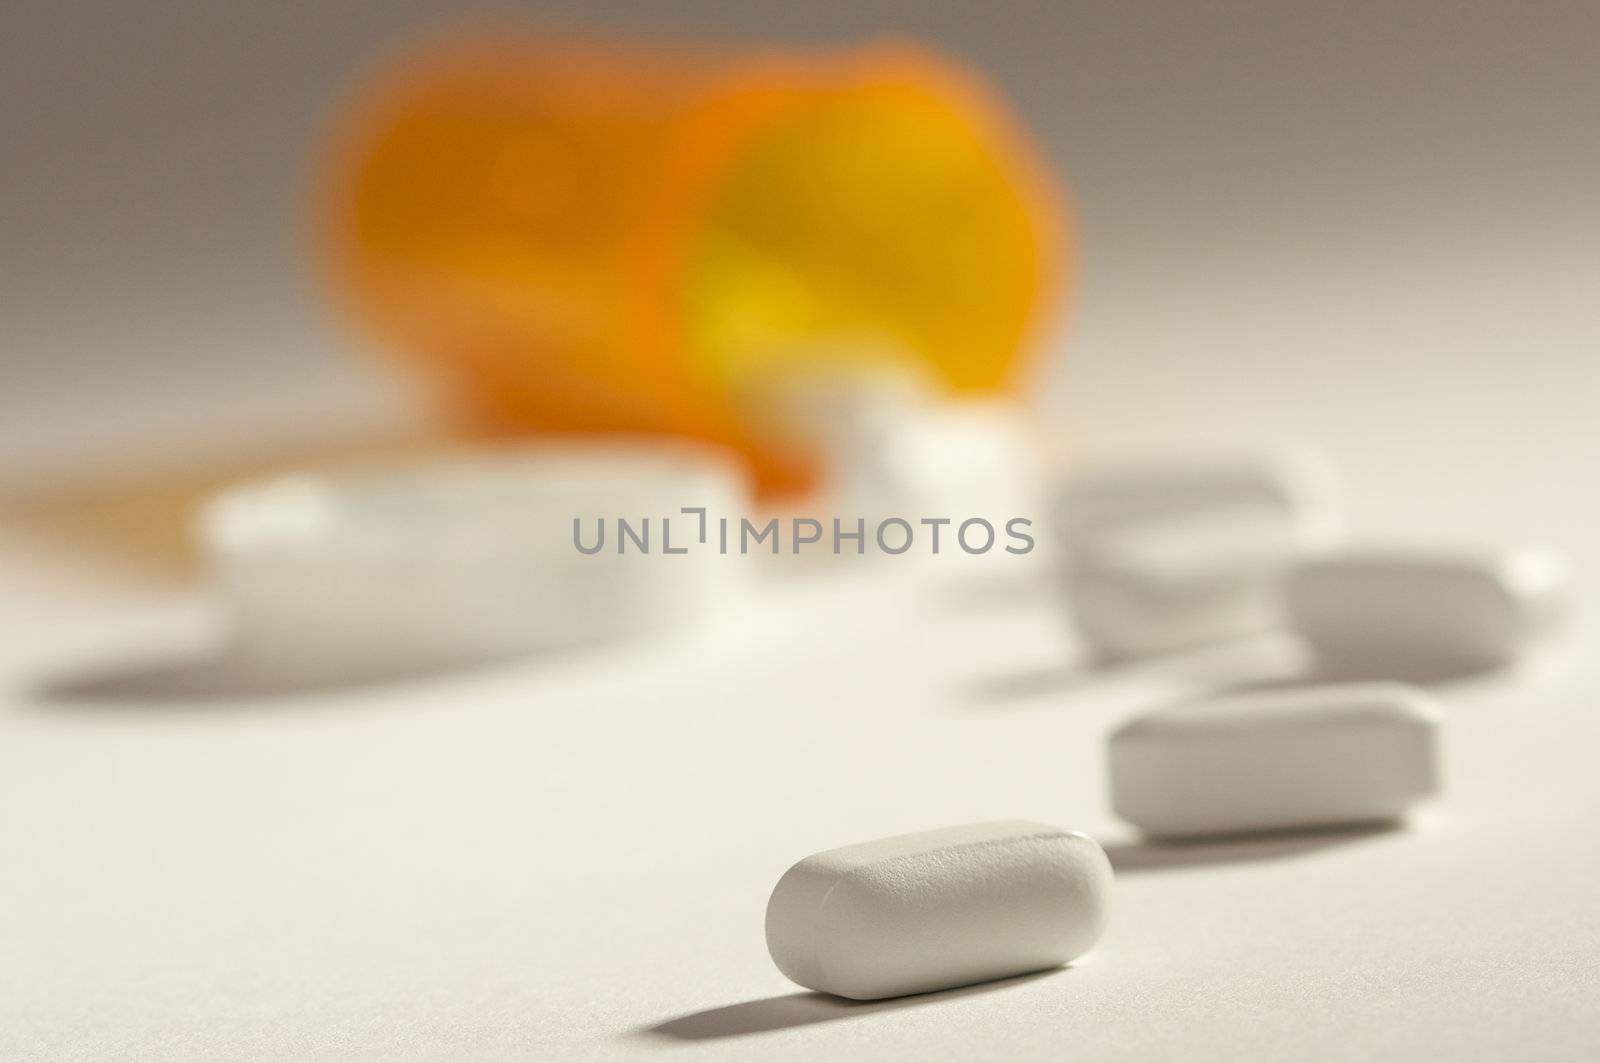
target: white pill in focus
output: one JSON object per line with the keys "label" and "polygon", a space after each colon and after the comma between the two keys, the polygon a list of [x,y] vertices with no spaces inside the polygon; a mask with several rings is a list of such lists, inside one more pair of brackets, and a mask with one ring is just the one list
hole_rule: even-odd
{"label": "white pill in focus", "polygon": [[1341,552],[1298,563],[1287,582],[1287,608],[1292,624],[1323,660],[1381,667],[1385,660],[1402,669],[1432,662],[1450,662],[1466,667],[1496,667],[1510,664],[1559,628],[1568,607],[1567,566],[1553,554],[1535,550],[1497,552],[1370,548]]}
{"label": "white pill in focus", "polygon": [[1103,932],[1113,872],[1101,847],[1085,835],[1021,820],[963,826],[889,838],[818,853],[798,862],[777,883],[766,911],[766,938],[773,961],[788,978],[809,989],[865,1000],[946,989],[1060,966],[1088,952]]}
{"label": "white pill in focus", "polygon": [[1262,690],[1169,706],[1143,714],[1114,731],[1108,745],[1113,811],[1153,838],[1173,838],[1394,821],[1437,795],[1440,787],[1440,735],[1443,716],[1433,699],[1423,691],[1396,683],[1362,683]]}

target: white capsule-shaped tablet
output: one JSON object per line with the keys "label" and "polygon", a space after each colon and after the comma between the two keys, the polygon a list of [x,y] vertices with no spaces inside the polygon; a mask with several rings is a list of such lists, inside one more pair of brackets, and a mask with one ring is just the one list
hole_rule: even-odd
{"label": "white capsule-shaped tablet", "polygon": [[1200,646],[1276,629],[1283,624],[1282,585],[1294,551],[1293,532],[1276,510],[1259,504],[1239,504],[1141,520],[1102,529],[1077,539],[1067,555],[1067,589],[1077,631],[1102,657],[1127,658]]}
{"label": "white capsule-shaped tablet", "polygon": [[1558,627],[1567,609],[1567,573],[1559,558],[1541,551],[1523,550],[1500,553],[1403,549],[1365,549],[1348,551],[1297,564],[1287,583],[1287,610],[1292,625],[1322,657],[1331,659],[1448,661],[1470,666],[1494,667],[1511,663]]}
{"label": "white capsule-shaped tablet", "polygon": [[1262,690],[1165,707],[1137,717],[1114,732],[1108,745],[1112,809],[1151,837],[1170,838],[1393,821],[1437,795],[1440,784],[1440,710],[1421,690],[1395,683],[1364,683]]}
{"label": "white capsule-shaped tablet", "polygon": [[1249,506],[1276,514],[1299,544],[1323,545],[1338,533],[1340,521],[1335,477],[1325,462],[1312,450],[1292,445],[1232,451],[1190,451],[1165,455],[1143,455],[1100,461],[1068,477],[1058,490],[1056,518],[1063,535],[1069,540],[1114,525],[1220,507]]}
{"label": "white capsule-shaped tablet", "polygon": [[1102,935],[1113,871],[1101,847],[1086,835],[1025,821],[1005,821],[956,827],[878,840],[815,854],[794,865],[777,884],[767,907],[766,936],[769,952],[781,972],[803,987],[855,999],[875,999],[944,989],[1061,966],[1086,953]]}

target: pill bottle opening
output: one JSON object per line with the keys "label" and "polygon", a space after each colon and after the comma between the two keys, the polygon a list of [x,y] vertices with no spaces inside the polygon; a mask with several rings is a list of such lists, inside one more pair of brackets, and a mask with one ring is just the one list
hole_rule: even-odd
{"label": "pill bottle opening", "polygon": [[1052,228],[1058,223],[1027,158],[979,92],[918,51],[869,49],[789,80],[769,72],[747,77],[714,102],[712,120],[739,128],[693,219],[680,266],[681,352],[693,372],[725,384],[761,370],[779,350],[791,353],[809,341],[816,359],[857,359],[870,344],[833,342],[839,336],[877,339],[876,357],[894,351],[925,362],[935,376],[953,389],[994,389],[1013,384],[1039,305],[1058,280]]}

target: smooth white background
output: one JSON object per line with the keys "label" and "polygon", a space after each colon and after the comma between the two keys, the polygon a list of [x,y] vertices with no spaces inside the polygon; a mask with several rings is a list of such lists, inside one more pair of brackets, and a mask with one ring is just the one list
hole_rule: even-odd
{"label": "smooth white background", "polygon": [[[1073,177],[1085,253],[1078,311],[1054,351],[1037,406],[1053,453],[1070,461],[1097,447],[1205,435],[1296,434],[1326,447],[1346,478],[1352,524],[1362,535],[1551,543],[1576,561],[1578,621],[1563,647],[1529,675],[1450,688],[1449,796],[1415,831],[1163,854],[1134,848],[1105,808],[1101,739],[1139,706],[1250,674],[1255,658],[1214,659],[1128,675],[1083,672],[1044,582],[987,595],[947,572],[886,565],[874,579],[773,580],[717,630],[665,642],[376,685],[260,697],[201,674],[181,697],[159,682],[161,661],[205,654],[217,619],[198,590],[133,584],[5,529],[0,565],[0,1056],[10,1059],[573,1059],[663,1055],[735,1059],[1585,1059],[1600,1053],[1600,849],[1590,821],[1600,801],[1599,631],[1584,608],[1599,600],[1600,292],[1595,16],[1581,5],[1425,5],[1122,13],[1091,6],[716,8],[694,10],[687,26],[818,39],[893,27],[928,34],[986,63]],[[407,4],[393,9],[8,10],[6,66],[24,85],[7,103],[3,468],[32,482],[146,448],[179,453],[400,419],[404,408],[325,326],[301,270],[294,228],[305,151],[330,92],[385,38],[438,12]],[[1101,949],[1071,970],[1015,983],[864,1008],[802,996],[769,965],[760,933],[766,894],[789,863],[818,848],[949,823],[1017,815],[1088,830],[1121,847],[1114,923]],[[612,21],[664,26],[680,16],[651,6],[607,9]]]}

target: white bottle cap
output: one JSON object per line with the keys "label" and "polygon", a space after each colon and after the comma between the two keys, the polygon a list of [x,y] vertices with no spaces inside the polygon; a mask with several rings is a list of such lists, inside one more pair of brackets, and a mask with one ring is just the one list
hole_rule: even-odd
{"label": "white bottle cap", "polygon": [[[592,642],[698,622],[724,601],[736,579],[736,559],[718,555],[714,530],[703,543],[701,517],[683,509],[705,508],[707,527],[749,509],[743,471],[725,454],[691,445],[610,441],[530,446],[360,471],[295,475],[234,487],[213,498],[202,514],[199,532],[210,572],[232,608],[237,658],[250,668],[299,679],[407,671]],[[619,540],[619,518],[648,536],[648,551]],[[590,554],[592,548],[603,525],[604,545]]]}

